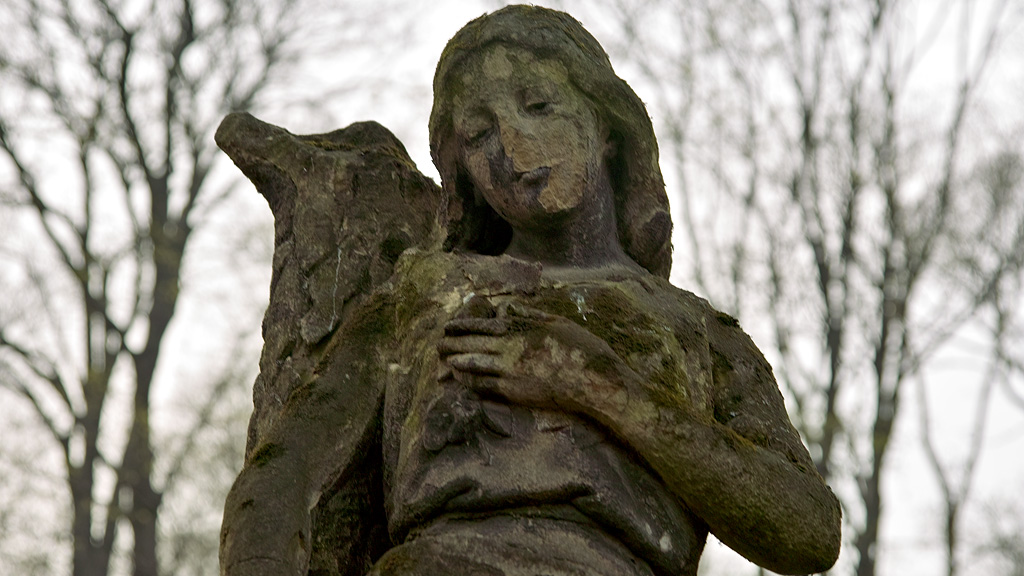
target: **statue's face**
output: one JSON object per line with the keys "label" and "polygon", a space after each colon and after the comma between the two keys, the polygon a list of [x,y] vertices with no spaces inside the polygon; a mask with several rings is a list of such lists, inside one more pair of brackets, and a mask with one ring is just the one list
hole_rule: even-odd
{"label": "statue's face", "polygon": [[455,134],[460,143],[462,164],[479,195],[515,229],[550,222],[552,216],[567,213],[580,205],[604,168],[604,159],[608,144],[607,133],[589,101],[570,84],[566,69],[559,62],[538,59],[526,50],[494,44],[486,50],[469,58],[456,74],[461,76],[454,81],[462,85],[453,98],[453,119]]}

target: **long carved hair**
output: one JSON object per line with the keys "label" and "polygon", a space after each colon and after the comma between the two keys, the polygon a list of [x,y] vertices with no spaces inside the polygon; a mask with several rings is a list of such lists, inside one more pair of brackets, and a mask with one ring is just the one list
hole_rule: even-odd
{"label": "long carved hair", "polygon": [[431,156],[442,178],[442,187],[448,200],[449,235],[446,244],[447,249],[463,249],[488,254],[498,254],[506,249],[511,236],[510,226],[476,194],[461,164],[460,144],[454,133],[451,75],[467,57],[495,43],[526,49],[540,58],[556,60],[567,68],[571,85],[588,99],[617,142],[618,153],[609,166],[615,198],[619,240],[627,254],[653,274],[668,278],[671,262],[671,218],[658,158],[658,147],[651,122],[643,103],[631,88],[615,74],[608,57],[596,39],[568,14],[541,7],[514,5],[480,17],[467,24],[446,45],[436,70],[433,82],[434,101],[429,124]]}

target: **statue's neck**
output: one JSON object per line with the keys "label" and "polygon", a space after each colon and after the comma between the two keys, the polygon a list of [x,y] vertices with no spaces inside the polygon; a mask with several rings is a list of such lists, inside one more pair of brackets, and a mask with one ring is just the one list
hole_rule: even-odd
{"label": "statue's neck", "polygon": [[506,254],[520,259],[539,262],[546,267],[595,268],[611,264],[627,265],[633,262],[624,251],[618,239],[613,220],[609,225],[596,226],[592,223],[586,226],[575,226],[570,223],[555,230],[545,229],[536,231],[526,230],[518,230],[514,232]]}
{"label": "statue's neck", "polygon": [[547,268],[597,268],[609,265],[638,266],[625,252],[618,237],[612,187],[606,171],[602,170],[593,190],[588,191],[580,205],[568,213],[560,216],[557,222],[548,222],[532,227],[514,228],[510,244],[505,253],[520,259],[539,262]]}

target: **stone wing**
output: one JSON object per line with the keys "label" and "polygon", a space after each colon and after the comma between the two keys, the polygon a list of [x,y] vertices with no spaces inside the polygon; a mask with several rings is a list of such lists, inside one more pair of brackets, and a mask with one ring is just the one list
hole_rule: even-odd
{"label": "stone wing", "polygon": [[298,136],[243,113],[228,115],[217,131],[216,141],[265,197],[275,217],[275,245],[270,300],[263,324],[264,346],[253,394],[254,412],[249,425],[245,464],[227,500],[221,538],[222,574],[292,573],[361,574],[387,544],[380,478],[380,404],[383,392],[382,367],[374,363],[373,344],[365,338],[368,330],[380,330],[387,321],[386,306],[367,306],[377,288],[390,278],[399,255],[408,248],[431,246],[442,240],[442,190],[419,172],[396,137],[376,122],[362,122],[324,135]]}

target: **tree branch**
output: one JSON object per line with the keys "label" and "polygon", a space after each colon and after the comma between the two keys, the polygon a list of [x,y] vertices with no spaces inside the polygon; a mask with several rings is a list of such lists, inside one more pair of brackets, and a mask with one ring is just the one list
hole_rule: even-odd
{"label": "tree branch", "polygon": [[81,248],[83,241],[78,228],[70,217],[49,205],[42,197],[36,184],[36,179],[16,151],[10,139],[10,134],[5,122],[0,117],[0,147],[14,165],[21,188],[29,197],[30,204],[35,211],[39,221],[50,242],[67,268],[82,282],[84,271],[82,266],[74,264],[71,254],[57,234],[50,221],[51,216],[64,223],[75,235]]}
{"label": "tree branch", "polygon": [[[74,417],[75,411],[66,387],[55,366],[52,362],[44,359],[33,353],[26,348],[8,339],[1,328],[0,330],[0,350],[7,350],[12,353],[37,377],[48,384],[61,400],[63,407],[67,409],[69,416]],[[46,417],[45,413],[33,399],[33,403],[42,417]],[[51,429],[56,433],[56,428]],[[19,382],[17,386],[23,386]]]}
{"label": "tree branch", "polygon": [[[199,437],[211,424],[215,410],[231,386],[238,383],[240,377],[234,370],[230,370],[219,378],[201,408],[194,423],[185,435],[183,443],[176,453],[169,457],[170,464],[163,482],[163,492],[170,492],[177,481],[187,459],[191,456],[199,441]],[[227,357],[232,358],[242,357],[241,352],[241,345],[242,339],[239,337],[234,340],[235,344],[232,351]]]}
{"label": "tree branch", "polygon": [[[70,434],[61,430],[55,421],[43,406],[43,402],[36,393],[15,377],[12,370],[6,370],[7,374],[0,377],[0,385],[12,391],[26,399],[32,406],[34,411],[48,431],[62,448],[66,458],[69,453],[70,443]],[[37,367],[32,364],[29,358],[22,356],[17,347],[12,346],[0,336],[0,350],[5,349],[14,352],[31,371],[38,375]]]}

